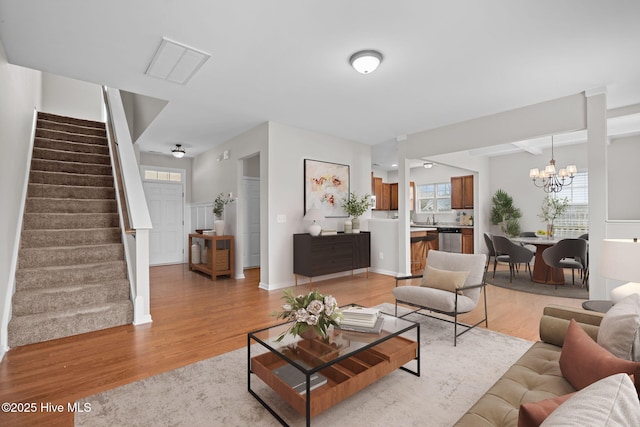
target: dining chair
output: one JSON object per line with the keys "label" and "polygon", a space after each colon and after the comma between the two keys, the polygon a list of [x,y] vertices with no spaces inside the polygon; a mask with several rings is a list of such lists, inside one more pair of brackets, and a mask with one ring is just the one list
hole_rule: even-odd
{"label": "dining chair", "polygon": [[[542,252],[542,256],[545,263],[552,268],[572,268],[572,283],[575,287],[575,269],[581,269],[584,278],[587,275],[585,270],[587,254],[587,241],[584,239],[569,238],[560,240],[554,245],[546,249]],[[557,290],[557,283],[555,287]]]}
{"label": "dining chair", "polygon": [[488,233],[484,233],[484,239],[488,250],[487,261],[485,267],[485,274],[487,273],[491,258],[493,257],[494,261],[493,276],[495,279],[495,273],[497,264],[497,260],[496,256],[497,256],[492,239],[492,235]]}
{"label": "dining chair", "polygon": [[499,255],[495,258],[499,262],[508,262],[510,271],[510,282],[512,282],[513,278],[518,272],[518,265],[524,263],[529,272],[530,278],[532,277],[532,273],[530,264],[535,254],[528,249],[515,243],[503,236],[493,236],[493,241],[495,250]]}
{"label": "dining chair", "polygon": [[[519,237],[532,238],[536,238],[538,237],[535,232],[529,231],[525,231],[520,233]],[[520,243],[520,245],[525,247],[535,253],[536,249],[537,248],[533,245],[528,244],[524,243]]]}

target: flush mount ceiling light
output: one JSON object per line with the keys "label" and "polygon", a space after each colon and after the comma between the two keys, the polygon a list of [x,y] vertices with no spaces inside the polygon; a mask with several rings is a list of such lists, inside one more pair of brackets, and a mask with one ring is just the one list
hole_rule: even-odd
{"label": "flush mount ceiling light", "polygon": [[145,74],[179,84],[186,84],[193,76],[210,56],[210,54],[171,40],[163,37],[161,42],[148,67]]}
{"label": "flush mount ceiling light", "polygon": [[425,162],[424,164],[423,162],[423,167],[427,169],[429,169],[433,167],[434,165],[434,163],[430,162]]}
{"label": "flush mount ceiling light", "polygon": [[181,158],[185,156],[185,150],[183,149],[181,144],[176,144],[176,147],[170,150],[175,158]]}
{"label": "flush mount ceiling light", "polygon": [[381,53],[377,51],[373,50],[363,50],[353,54],[350,58],[350,63],[354,69],[360,73],[365,74],[369,74],[377,69],[383,58]]}

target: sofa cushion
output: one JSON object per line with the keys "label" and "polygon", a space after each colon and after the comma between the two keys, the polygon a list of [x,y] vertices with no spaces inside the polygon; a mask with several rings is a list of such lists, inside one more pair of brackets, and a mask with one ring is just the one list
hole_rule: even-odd
{"label": "sofa cushion", "polygon": [[420,286],[443,290],[451,292],[456,292],[458,288],[462,288],[469,274],[469,271],[451,271],[435,268],[427,265],[421,282]]}
{"label": "sofa cushion", "polygon": [[576,393],[572,393],[536,402],[527,402],[522,404],[519,409],[518,423],[518,427],[537,427],[556,409],[563,403]]}
{"label": "sofa cushion", "polygon": [[628,296],[616,304],[607,312],[602,320],[598,334],[597,342],[616,356],[623,359],[636,361],[640,361],[640,295],[634,293]]}
{"label": "sofa cushion", "polygon": [[541,426],[545,427],[598,426],[640,426],[640,403],[633,384],[628,375],[624,374],[616,374],[600,380],[586,387],[571,397],[548,416]]}
{"label": "sofa cushion", "polygon": [[618,358],[599,345],[572,319],[569,325],[560,356],[559,363],[562,374],[573,387],[580,390],[601,379],[617,373],[623,373],[634,374],[637,382],[640,377],[640,362],[634,362]]}

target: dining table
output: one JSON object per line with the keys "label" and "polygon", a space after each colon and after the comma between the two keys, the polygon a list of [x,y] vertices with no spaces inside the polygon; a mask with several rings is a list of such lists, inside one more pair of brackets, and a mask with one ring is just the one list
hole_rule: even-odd
{"label": "dining table", "polygon": [[516,237],[509,239],[513,242],[523,244],[536,246],[534,264],[532,275],[532,280],[537,283],[553,285],[565,285],[564,269],[560,268],[549,267],[544,261],[542,255],[543,251],[559,242],[562,238],[532,237]]}

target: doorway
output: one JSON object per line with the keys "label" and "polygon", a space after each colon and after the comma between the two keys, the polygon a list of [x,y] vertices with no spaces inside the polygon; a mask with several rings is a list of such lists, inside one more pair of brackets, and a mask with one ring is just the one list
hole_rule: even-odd
{"label": "doorway", "polygon": [[184,202],[183,171],[170,171],[144,168],[143,173],[143,187],[153,227],[149,234],[149,265],[155,265],[184,263]]}

